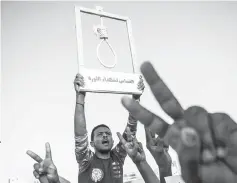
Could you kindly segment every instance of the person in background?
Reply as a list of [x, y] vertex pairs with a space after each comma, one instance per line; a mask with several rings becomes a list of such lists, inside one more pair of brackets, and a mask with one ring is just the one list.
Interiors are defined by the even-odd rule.
[[[127, 129], [127, 140], [125, 140], [119, 132], [117, 134], [127, 153], [134, 163], [138, 169], [143, 178], [145, 182], [146, 183], [165, 183], [164, 175], [165, 176], [169, 176], [170, 174], [169, 169], [170, 171], [169, 165], [171, 168], [171, 164], [166, 160], [162, 161], [167, 163], [159, 163], [160, 173], [160, 182], [159, 180], [155, 173], [153, 171], [148, 163], [147, 163], [145, 154], [141, 143], [137, 141], [136, 137], [133, 137], [129, 129]], [[160, 151], [165, 151], [163, 146], [163, 150], [161, 146], [160, 146], [159, 147]], [[161, 157], [159, 158], [164, 158], [166, 159], [168, 157]], [[153, 147], [152, 148], [156, 146], [151, 146]], [[150, 146], [150, 145], [148, 147], [152, 147]], [[151, 151], [154, 152], [156, 151]]]
[[168, 152], [169, 148], [169, 146], [163, 142], [165, 141], [159, 137], [160, 136], [155, 137], [155, 133], [152, 132], [152, 129], [146, 128], [145, 127], [146, 141], [146, 146], [148, 150], [149, 150], [156, 162], [159, 168], [160, 181], [161, 183], [165, 183], [165, 181], [164, 177], [171, 176], [172, 176], [172, 172], [171, 167], [172, 161], [171, 157]]

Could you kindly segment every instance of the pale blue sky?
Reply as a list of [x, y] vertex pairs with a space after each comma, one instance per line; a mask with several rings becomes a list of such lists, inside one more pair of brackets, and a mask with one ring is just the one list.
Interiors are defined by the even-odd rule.
[[[237, 121], [236, 107], [234, 101], [237, 101], [237, 75], [237, 2], [231, 2], [117, 2], [88, 2], [84, 3], [80, 2], [3, 2], [2, 7], [2, 119], [2, 154], [4, 165], [1, 176], [2, 182], [6, 182], [9, 177], [18, 177], [29, 182], [33, 180], [32, 174], [34, 161], [25, 154], [26, 150], [30, 149], [44, 156], [44, 143], [49, 141], [51, 145], [53, 158], [60, 174], [76, 183], [78, 170], [74, 155], [73, 124], [73, 119], [75, 103], [75, 93], [73, 85], [73, 81], [77, 71], [77, 47], [75, 25], [74, 5], [93, 8], [97, 5], [103, 6], [105, 11], [129, 17], [131, 19], [137, 54], [137, 61], [140, 65], [144, 60], [151, 60], [155, 67], [185, 108], [191, 105], [201, 105], [211, 111], [226, 111]], [[89, 133], [96, 124], [104, 123], [110, 126], [114, 134], [114, 140], [118, 142], [115, 132], [124, 130], [128, 116], [127, 112], [120, 104], [121, 95], [101, 94], [88, 94], [86, 101], [86, 112], [87, 126]], [[108, 29], [112, 44], [118, 50], [119, 62], [117, 70], [128, 72], [131, 67], [123, 24], [118, 24], [108, 21]], [[87, 16], [85, 26], [88, 30], [84, 31], [85, 39], [85, 59], [96, 64], [94, 44], [97, 40], [92, 31], [93, 20]], [[171, 123], [173, 122], [163, 113], [151, 93], [147, 86], [141, 100], [142, 104]], [[128, 158], [125, 163], [124, 172], [138, 171]], [[138, 125], [138, 137], [145, 145], [145, 139], [143, 126]], [[148, 161], [154, 169], [156, 166], [150, 154], [146, 151]], [[175, 159], [175, 154], [171, 151], [172, 155]]]

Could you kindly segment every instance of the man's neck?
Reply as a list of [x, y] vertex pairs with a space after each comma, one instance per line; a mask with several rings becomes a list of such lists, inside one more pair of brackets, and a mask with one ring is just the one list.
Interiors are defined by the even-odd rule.
[[110, 152], [106, 153], [101, 153], [97, 151], [96, 150], [95, 154], [98, 158], [103, 159], [109, 159], [110, 157]]

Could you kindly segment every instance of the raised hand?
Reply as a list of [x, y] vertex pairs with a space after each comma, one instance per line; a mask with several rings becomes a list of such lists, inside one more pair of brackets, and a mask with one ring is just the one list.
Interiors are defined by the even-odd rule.
[[[145, 88], [145, 87], [142, 76], [140, 76], [140, 79], [137, 85], [138, 90], [142, 91], [143, 92]], [[138, 100], [139, 100], [141, 95], [135, 95], [134, 93], [133, 98], [133, 99]]]
[[145, 154], [141, 143], [137, 141], [136, 137], [133, 137], [131, 132], [129, 128], [126, 128], [127, 136], [127, 141], [125, 140], [119, 132], [117, 132], [118, 137], [123, 146], [126, 151], [128, 155], [132, 160], [135, 164], [139, 163], [146, 160]]
[[172, 160], [171, 157], [168, 152], [168, 148], [164, 143], [163, 138], [162, 140], [159, 136], [155, 137], [155, 135], [150, 129], [146, 128], [145, 127], [146, 137], [146, 146], [147, 148], [150, 152], [154, 158], [159, 167], [159, 169], [163, 169], [164, 171], [168, 171], [171, 167]]
[[203, 108], [195, 105], [184, 110], [178, 101], [163, 81], [149, 62], [145, 62], [141, 67], [141, 71], [149, 85], [155, 97], [166, 114], [170, 116], [175, 122], [171, 125], [170, 125], [162, 119], [143, 107], [138, 103], [131, 99], [126, 97], [122, 99], [122, 103], [125, 107], [133, 116], [147, 127], [154, 130], [166, 142], [178, 153], [183, 178], [187, 182], [198, 183], [202, 182], [207, 183], [237, 183], [237, 125], [226, 113], [209, 113]]
[[81, 74], [77, 74], [74, 80], [74, 86], [76, 93], [81, 93], [85, 94], [85, 92], [81, 92], [80, 89], [81, 86], [82, 88], [85, 84], [83, 76]]
[[57, 169], [53, 162], [51, 153], [50, 144], [48, 143], [45, 144], [46, 151], [46, 155], [44, 160], [38, 155], [35, 153], [29, 150], [27, 152], [28, 155], [38, 163], [35, 163], [34, 165], [34, 169], [33, 173], [36, 178], [40, 180], [41, 183], [60, 183], [59, 178], [57, 171]]

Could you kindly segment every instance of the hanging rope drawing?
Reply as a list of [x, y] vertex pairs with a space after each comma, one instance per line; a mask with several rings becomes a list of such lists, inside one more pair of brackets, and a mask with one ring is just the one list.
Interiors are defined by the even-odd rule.
[[[117, 63], [117, 56], [115, 52], [112, 47], [108, 41], [108, 35], [107, 28], [103, 25], [103, 21], [102, 17], [100, 17], [101, 23], [100, 25], [94, 26], [94, 31], [95, 33], [101, 40], [97, 46], [97, 58], [102, 65], [107, 68], [114, 68]], [[107, 43], [107, 44], [109, 47], [111, 51], [114, 56], [114, 60], [113, 64], [110, 64], [110, 65], [103, 62], [100, 57], [100, 53], [99, 51], [100, 47], [103, 42]], [[99, 11], [102, 11], [102, 9], [99, 9]]]

